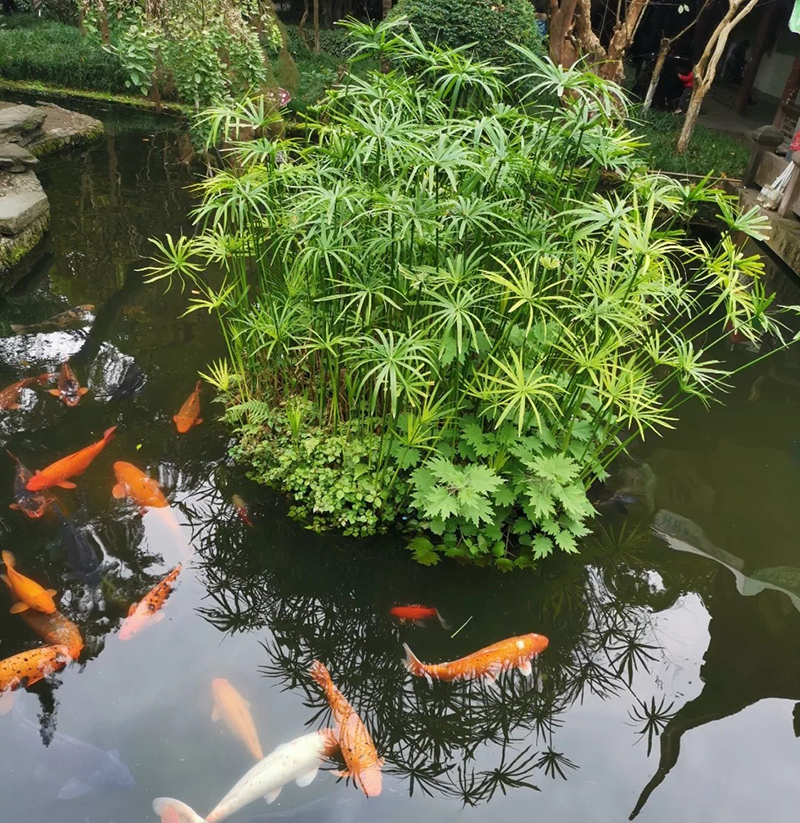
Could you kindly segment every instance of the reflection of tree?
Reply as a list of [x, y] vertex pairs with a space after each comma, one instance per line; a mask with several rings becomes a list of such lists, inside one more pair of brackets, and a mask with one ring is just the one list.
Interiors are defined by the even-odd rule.
[[693, 729], [729, 717], [765, 698], [800, 700], [800, 616], [784, 594], [767, 590], [754, 597], [742, 597], [735, 588], [734, 580], [726, 570], [717, 569], [712, 590], [703, 593], [705, 604], [711, 616], [709, 624], [710, 641], [700, 673], [703, 691], [672, 715], [661, 734], [659, 767], [643, 790], [630, 816], [632, 820], [639, 814], [653, 792], [664, 780], [678, 761], [683, 734]]
[[[263, 643], [267, 659], [260, 672], [286, 688], [303, 692], [311, 726], [331, 722], [326, 699], [307, 677], [311, 661], [317, 657], [330, 666], [335, 682], [366, 720], [388, 772], [407, 780], [409, 793], [441, 794], [474, 806], [515, 788], [536, 788], [537, 778], [567, 779], [578, 766], [555, 742], [569, 708], [591, 694], [604, 699], [625, 691], [648, 710], [640, 720], [651, 742], [663, 727], [666, 704], [654, 704], [652, 712], [634, 692], [634, 674], [647, 671], [660, 650], [652, 638], [648, 607], [670, 605], [678, 593], [653, 592], [640, 556], [648, 533], [625, 528], [615, 539], [605, 532], [583, 548], [582, 562], [553, 563], [550, 576], [538, 578], [535, 605], [526, 594], [532, 578], [525, 575], [501, 577], [506, 603], [520, 605], [493, 628], [488, 614], [485, 628], [474, 628], [474, 635], [486, 636], [478, 645], [496, 641], [498, 630], [510, 635], [557, 626], [564, 638], [535, 661], [532, 681], [515, 673], [493, 686], [483, 683], [429, 683], [406, 673], [399, 648], [406, 631], [387, 618], [389, 603], [377, 602], [384, 587], [374, 582], [392, 580], [403, 590], [399, 575], [418, 575], [419, 570], [399, 560], [391, 546], [374, 549], [361, 567], [347, 556], [347, 546], [329, 537], [323, 547], [310, 537], [301, 550], [296, 537], [258, 534], [259, 552], [253, 551], [254, 533], [236, 519], [220, 493], [202, 501], [192, 519], [200, 571], [209, 595], [199, 612], [222, 632], [270, 630], [272, 639]], [[494, 574], [483, 570], [482, 587], [491, 586]], [[430, 576], [448, 573], [437, 569], [423, 571]]]

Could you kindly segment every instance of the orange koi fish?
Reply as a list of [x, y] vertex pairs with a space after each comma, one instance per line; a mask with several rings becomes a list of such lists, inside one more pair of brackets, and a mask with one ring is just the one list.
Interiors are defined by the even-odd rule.
[[395, 606], [390, 610], [390, 614], [399, 619], [401, 623], [412, 622], [416, 625], [420, 626], [424, 625], [424, 620], [430, 618], [436, 618], [444, 629], [449, 629], [449, 626], [443, 619], [436, 608], [429, 607], [418, 605], [412, 605], [408, 606]]
[[9, 456], [17, 463], [13, 491], [16, 502], [9, 504], [9, 508], [23, 512], [29, 518], [34, 519], [42, 517], [53, 500], [49, 495], [29, 492], [26, 487], [27, 482], [33, 477], [32, 473], [27, 469], [15, 455], [8, 451]]
[[21, 407], [20, 400], [20, 393], [22, 389], [31, 387], [37, 383], [43, 385], [50, 381], [55, 375], [47, 373], [36, 377], [26, 378], [15, 383], [0, 391], [0, 410], [14, 410]]
[[27, 491], [40, 491], [55, 486], [70, 489], [76, 488], [75, 483], [69, 482], [67, 478], [82, 474], [108, 443], [117, 427], [113, 426], [106, 430], [101, 440], [59, 460], [40, 471], [37, 470], [35, 474], [26, 485]]
[[65, 646], [44, 646], [32, 650], [19, 653], [0, 662], [0, 692], [11, 691], [29, 686], [49, 675], [63, 668], [70, 661], [70, 654]]
[[214, 723], [222, 719], [233, 735], [243, 742], [256, 761], [262, 761], [264, 757], [254, 722], [249, 710], [249, 705], [226, 679], [217, 679], [212, 680], [212, 692], [214, 703], [211, 718]]
[[185, 433], [195, 426], [199, 425], [204, 421], [199, 417], [200, 411], [200, 401], [201, 381], [198, 379], [195, 389], [183, 404], [177, 415], [172, 416], [176, 426], [178, 433]]
[[444, 681], [469, 680], [484, 677], [490, 682], [494, 682], [501, 673], [513, 668], [518, 668], [522, 674], [529, 676], [531, 672], [531, 659], [546, 649], [549, 643], [548, 638], [532, 633], [506, 639], [452, 662], [436, 664], [423, 664], [413, 653], [407, 644], [403, 644], [407, 658], [406, 665], [409, 672], [415, 676], [423, 676], [430, 681], [434, 679]]
[[250, 519], [246, 504], [242, 498], [237, 494], [232, 495], [232, 503], [235, 508], [237, 513], [244, 523], [253, 528], [253, 524]]
[[26, 624], [44, 640], [48, 645], [65, 647], [71, 659], [77, 660], [85, 645], [78, 626], [57, 610], [50, 614], [45, 614], [31, 610], [27, 610], [20, 615]]
[[53, 598], [57, 591], [51, 589], [45, 589], [39, 584], [15, 570], [15, 559], [12, 553], [4, 550], [1, 556], [6, 566], [7, 574], [1, 577], [19, 601], [13, 604], [10, 611], [15, 614], [31, 609], [48, 614], [55, 612], [56, 608]]
[[181, 571], [182, 565], [180, 564], [174, 568], [139, 602], [131, 605], [128, 615], [122, 623], [119, 634], [120, 640], [128, 640], [148, 625], [158, 623], [163, 617], [162, 608], [173, 590], [175, 582]]
[[112, 495], [117, 499], [128, 497], [141, 507], [164, 508], [168, 507], [169, 503], [161, 491], [158, 483], [132, 464], [124, 461], [118, 461], [113, 464], [113, 468], [117, 482], [112, 489]]
[[81, 387], [67, 360], [62, 365], [58, 378], [58, 388], [50, 389], [49, 393], [54, 396], [60, 398], [68, 407], [76, 406], [80, 401], [81, 397], [88, 393], [89, 389], [85, 387]]
[[339, 745], [347, 767], [339, 776], [346, 777], [353, 777], [355, 783], [367, 797], [375, 797], [381, 794], [382, 780], [381, 768], [384, 762], [379, 756], [368, 730], [355, 710], [334, 684], [326, 667], [320, 661], [313, 661], [310, 670], [310, 676], [322, 689], [332, 710], [332, 715], [338, 726]]

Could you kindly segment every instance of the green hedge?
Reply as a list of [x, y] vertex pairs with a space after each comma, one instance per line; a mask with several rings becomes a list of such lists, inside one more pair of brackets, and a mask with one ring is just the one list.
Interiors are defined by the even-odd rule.
[[399, 0], [391, 12], [390, 18], [407, 17], [424, 42], [454, 48], [475, 42], [474, 52], [477, 57], [508, 66], [519, 61], [519, 56], [505, 41], [510, 41], [537, 50], [542, 49], [542, 39], [537, 28], [537, 22], [533, 5], [527, 0], [508, 0], [502, 3], [495, 0], [410, 0]]
[[11, 80], [34, 80], [67, 87], [110, 92], [126, 92], [125, 75], [117, 58], [87, 41], [76, 27], [52, 21], [40, 20], [23, 15], [13, 15], [0, 24], [0, 77]]

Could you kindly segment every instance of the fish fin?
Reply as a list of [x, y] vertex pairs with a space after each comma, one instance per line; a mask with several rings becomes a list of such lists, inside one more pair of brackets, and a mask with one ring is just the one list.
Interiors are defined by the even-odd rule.
[[114, 432], [117, 428], [117, 426], [113, 426], [104, 431], [103, 438], [103, 439], [107, 440], [110, 439]]
[[11, 410], [17, 410], [21, 408], [22, 408], [22, 404], [21, 404], [17, 402], [7, 404], [6, 409]]
[[10, 691], [0, 692], [0, 715], [5, 715], [14, 708], [15, 698], [14, 692]]
[[278, 787], [264, 795], [264, 799], [266, 800], [267, 804], [271, 804], [277, 799], [281, 792], [282, 787]]
[[2, 550], [2, 560], [5, 565], [9, 568], [13, 568], [15, 565], [15, 557], [11, 552], [7, 550]]
[[211, 717], [212, 722], [217, 722], [220, 720], [221, 716], [217, 706], [215, 705], [212, 710]]
[[11, 606], [10, 610], [9, 610], [11, 614], [17, 614], [29, 610], [29, 605], [21, 601], [18, 601]]
[[78, 389], [78, 394], [82, 396], [86, 395], [90, 390], [88, 387], [82, 387]]
[[10, 324], [10, 329], [16, 334], [23, 333], [26, 327], [24, 325], [16, 324]]
[[125, 497], [126, 495], [125, 489], [123, 485], [118, 483], [113, 486], [111, 491], [112, 495], [115, 499], [120, 499]]
[[8, 505], [10, 509], [17, 511], [21, 510], [20, 506], [16, 503], [12, 503]]
[[297, 786], [302, 788], [308, 786], [314, 780], [316, 776], [318, 771], [318, 767], [316, 766], [307, 772], [299, 776], [295, 781]]
[[418, 676], [424, 674], [425, 674], [424, 664], [416, 657], [406, 642], [402, 644], [406, 654], [406, 667], [410, 674]]
[[195, 392], [200, 392], [202, 387], [202, 380], [198, 380], [195, 387]]
[[519, 664], [518, 669], [523, 676], [529, 677], [532, 673], [532, 669], [530, 660], [527, 660]]
[[0, 575], [0, 579], [7, 585], [9, 589], [11, 588], [11, 584], [8, 577], [5, 575]]
[[203, 423], [203, 418], [199, 418], [199, 417], [195, 420], [194, 426], [197, 426]]
[[44, 591], [44, 592], [52, 597], [53, 597], [57, 595], [57, 590], [52, 589], [48, 589]]
[[423, 629], [426, 625], [426, 624], [424, 619], [415, 619], [414, 621], [413, 619], [413, 624], [418, 627], [423, 627]]
[[[190, 807], [180, 801], [167, 797], [162, 797], [152, 800], [152, 809], [161, 819], [162, 823], [167, 823], [167, 821], [179, 821], [179, 823], [205, 823], [205, 819], [200, 816]], [[172, 814], [168, 814], [171, 810]]]
[[60, 487], [66, 489], [73, 489], [77, 488], [76, 484], [66, 480], [63, 480], [55, 484]]
[[333, 773], [336, 777], [347, 779], [352, 775], [349, 770], [345, 768], [341, 770], [334, 770]]
[[179, 425], [179, 415], [173, 415], [172, 418], [177, 427], [178, 423]]
[[448, 631], [451, 629], [451, 625], [446, 621], [442, 617], [438, 610], [436, 610], [436, 615], [438, 620], [440, 624], [443, 629]]
[[156, 624], [161, 622], [164, 618], [164, 612], [162, 611], [158, 611], [153, 615], [152, 620], [153, 624]]
[[113, 749], [108, 751], [108, 755], [112, 758], [118, 761], [121, 759], [120, 755], [120, 751], [117, 749]]
[[134, 603], [129, 607], [128, 616], [128, 617], [132, 616], [136, 609], [138, 605], [138, 603]]
[[73, 777], [68, 779], [57, 794], [57, 798], [63, 800], [73, 799], [81, 796], [87, 793], [90, 787], [86, 784]]
[[49, 389], [48, 391], [52, 396], [56, 397], [60, 397], [61, 393], [59, 389], [53, 388], [55, 389]]
[[488, 687], [494, 689], [500, 689], [499, 685], [497, 681], [497, 676], [492, 673], [487, 673], [483, 679], [484, 684]]

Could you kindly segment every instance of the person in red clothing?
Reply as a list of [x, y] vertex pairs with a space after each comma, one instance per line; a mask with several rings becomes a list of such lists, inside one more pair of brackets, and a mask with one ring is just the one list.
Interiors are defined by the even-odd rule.
[[680, 96], [676, 113], [680, 114], [688, 108], [690, 98], [691, 98], [693, 87], [693, 69], [690, 69], [685, 75], [678, 72], [678, 78], [683, 84], [684, 88]]

